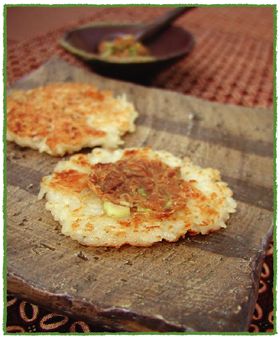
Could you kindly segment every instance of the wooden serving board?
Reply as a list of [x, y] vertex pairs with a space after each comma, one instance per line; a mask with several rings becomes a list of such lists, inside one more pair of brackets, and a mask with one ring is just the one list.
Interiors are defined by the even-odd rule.
[[55, 311], [60, 312], [101, 325], [110, 330], [129, 331], [247, 331], [255, 305], [261, 266], [265, 248], [272, 233], [273, 207], [273, 114], [270, 110], [244, 108], [213, 103], [168, 91], [147, 88], [101, 77], [69, 65], [57, 59], [53, 59], [17, 83], [14, 88], [30, 88], [56, 81], [77, 81], [94, 83], [101, 88], [111, 89], [116, 93], [124, 93], [135, 105], [140, 114], [138, 119], [136, 132], [125, 137], [125, 147], [149, 145], [156, 149], [164, 149], [178, 156], [188, 156], [200, 166], [217, 168], [233, 190], [238, 203], [237, 212], [229, 219], [228, 228], [207, 236], [187, 237], [175, 243], [163, 242], [148, 248], [139, 248], [126, 246], [119, 249], [107, 248], [90, 248], [81, 245], [60, 233], [59, 226], [44, 208], [45, 201], [37, 201], [40, 179], [51, 172], [59, 159], [8, 143], [7, 166], [8, 195], [7, 206], [7, 245], [8, 289], [14, 294]]

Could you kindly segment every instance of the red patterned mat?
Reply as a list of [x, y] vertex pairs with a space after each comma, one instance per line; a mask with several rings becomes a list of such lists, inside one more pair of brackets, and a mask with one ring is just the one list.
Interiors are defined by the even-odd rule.
[[[255, 7], [205, 7], [194, 10], [178, 20], [177, 24], [192, 32], [197, 43], [191, 54], [154, 78], [151, 85], [155, 87], [168, 89], [214, 101], [236, 104], [251, 107], [272, 107], [273, 103], [273, 12], [272, 8]], [[70, 23], [56, 30], [30, 40], [18, 43], [8, 40], [7, 57], [7, 67], [8, 83], [10, 84], [48, 60], [52, 55], [57, 55], [69, 62], [82, 67], [86, 66], [59, 47], [57, 42], [64, 32], [72, 28], [86, 23], [99, 21], [116, 22], [146, 22], [165, 12], [168, 8], [150, 7], [124, 7], [120, 8], [110, 7], [104, 8], [100, 7], [93, 10], [89, 16], [82, 20]], [[71, 319], [65, 316], [52, 313], [37, 306], [10, 296], [8, 297], [7, 332], [98, 332], [104, 329], [97, 328], [78, 319]], [[273, 332], [273, 246], [270, 244], [263, 266], [260, 283], [258, 300], [249, 331], [254, 332]]]
[[[190, 55], [154, 78], [152, 86], [169, 89], [210, 100], [247, 106], [271, 107], [273, 102], [273, 12], [271, 8], [253, 7], [224, 7], [220, 8], [210, 7], [204, 7], [190, 12], [178, 20], [177, 24], [192, 32], [196, 41], [196, 46]], [[89, 17], [28, 41], [8, 44], [8, 56], [7, 60], [8, 82], [11, 83], [40, 65], [54, 55], [58, 55], [67, 61], [79, 65], [84, 66], [60, 47], [57, 42], [64, 32], [71, 28], [76, 27], [85, 23], [101, 21], [114, 22], [135, 22], [139, 21], [146, 22], [165, 12], [166, 8], [145, 7], [147, 8], [136, 7], [112, 8], [96, 8], [94, 14]]]

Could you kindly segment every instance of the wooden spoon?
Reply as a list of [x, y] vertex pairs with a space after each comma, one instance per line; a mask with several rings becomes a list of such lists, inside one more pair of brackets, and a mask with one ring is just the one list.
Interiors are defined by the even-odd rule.
[[138, 33], [135, 34], [136, 41], [137, 40], [143, 42], [149, 40], [161, 31], [166, 28], [174, 21], [179, 17], [185, 13], [195, 8], [196, 7], [178, 7], [168, 12], [157, 20], [152, 23], [148, 24], [143, 30]]
[[[176, 8], [169, 11], [164, 15], [157, 20], [144, 26], [140, 31], [134, 34], [135, 41], [139, 41], [143, 42], [148, 40], [152, 38], [167, 27], [180, 16], [189, 11], [195, 8], [196, 7], [176, 7]], [[104, 39], [102, 40], [105, 41], [109, 41], [113, 40], [126, 34], [120, 32], [119, 33], [111, 34]]]

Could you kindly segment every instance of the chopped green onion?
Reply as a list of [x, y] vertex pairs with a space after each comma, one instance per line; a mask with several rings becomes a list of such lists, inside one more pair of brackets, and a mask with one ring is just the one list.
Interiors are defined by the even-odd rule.
[[145, 197], [147, 197], [147, 193], [144, 188], [141, 187], [137, 189], [138, 193], [142, 196]]
[[137, 212], [145, 213], [150, 212], [152, 211], [148, 208], [140, 207], [141, 206], [137, 207]]
[[108, 201], [107, 201], [103, 203], [103, 207], [106, 214], [109, 216], [120, 218], [129, 217], [130, 215], [130, 208], [128, 207], [117, 205], [112, 203]]

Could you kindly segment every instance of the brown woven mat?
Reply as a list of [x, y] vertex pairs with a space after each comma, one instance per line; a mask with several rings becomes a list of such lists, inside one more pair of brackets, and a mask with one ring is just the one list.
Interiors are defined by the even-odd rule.
[[[192, 32], [196, 41], [196, 46], [190, 55], [157, 76], [152, 81], [151, 85], [156, 87], [169, 89], [203, 98], [208, 100], [254, 107], [272, 107], [273, 103], [273, 12], [272, 8], [255, 7], [204, 7], [191, 12], [178, 20], [177, 24]], [[7, 66], [8, 84], [12, 83], [24, 75], [42, 64], [55, 54], [67, 61], [82, 67], [87, 67], [60, 48], [57, 42], [64, 32], [74, 27], [90, 22], [102, 21], [121, 22], [146, 22], [165, 12], [169, 8], [149, 7], [124, 7], [120, 8], [110, 7], [105, 8], [99, 7], [92, 10], [90, 15], [82, 20], [70, 23], [56, 30], [28, 41], [16, 42], [8, 39], [7, 58]], [[49, 331], [62, 332], [75, 332], [102, 331], [78, 319], [70, 319], [65, 316], [55, 314], [31, 304], [9, 296], [8, 300], [7, 325], [8, 332], [45, 332]], [[273, 274], [272, 256], [273, 248], [271, 243], [264, 263], [260, 283], [259, 295], [254, 315], [249, 330], [256, 332], [271, 332], [273, 328], [273, 296], [272, 292]]]
[[[253, 7], [224, 7], [220, 8], [210, 7], [195, 9], [178, 20], [177, 24], [192, 32], [196, 40], [196, 45], [192, 53], [181, 61], [160, 74], [152, 81], [152, 86], [170, 89], [180, 92], [197, 96], [210, 100], [247, 106], [272, 107], [273, 97], [273, 13], [271, 8]], [[64, 32], [71, 28], [90, 22], [102, 21], [123, 22], [149, 21], [169, 9], [166, 8], [144, 7], [125, 7], [123, 8], [96, 8], [94, 14], [87, 18], [75, 23], [71, 23], [66, 26], [42, 36], [18, 44], [12, 43], [8, 45], [8, 82], [10, 83], [36, 68], [55, 54], [72, 63], [83, 65], [60, 47], [57, 42]]]

